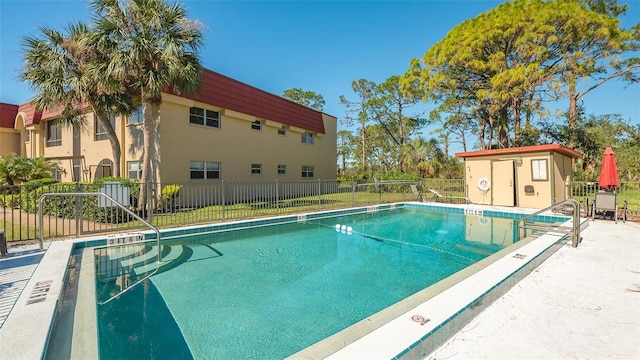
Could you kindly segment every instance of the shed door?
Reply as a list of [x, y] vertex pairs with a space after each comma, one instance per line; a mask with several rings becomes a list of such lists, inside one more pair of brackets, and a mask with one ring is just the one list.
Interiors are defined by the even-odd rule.
[[514, 172], [514, 161], [494, 161], [492, 164], [492, 205], [503, 206], [515, 206], [515, 195]]

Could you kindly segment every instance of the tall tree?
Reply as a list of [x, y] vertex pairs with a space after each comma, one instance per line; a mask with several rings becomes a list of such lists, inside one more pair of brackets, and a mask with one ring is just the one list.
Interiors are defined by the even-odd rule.
[[[631, 125], [617, 114], [608, 114], [596, 116], [592, 115], [584, 115], [582, 107], [578, 107], [577, 127], [573, 134], [576, 143], [575, 149], [583, 154], [581, 161], [581, 166], [579, 178], [589, 181], [597, 181], [604, 150], [608, 147], [612, 147], [615, 153], [618, 172], [623, 180], [634, 181], [639, 178], [640, 170], [640, 159], [638, 155], [640, 151], [640, 125]], [[563, 143], [568, 141], [570, 131], [568, 124], [557, 124], [551, 121], [545, 121], [540, 124], [543, 142], [552, 143]], [[568, 111], [565, 116], [569, 116]]]
[[[575, 11], [569, 19], [563, 19], [562, 27], [575, 30], [563, 32], [562, 42], [558, 48], [558, 64], [560, 71], [555, 86], [559, 85], [561, 89], [566, 87], [566, 96], [569, 100], [569, 107], [568, 126], [569, 134], [568, 145], [573, 148], [576, 144], [575, 134], [577, 123], [577, 104], [582, 97], [610, 80], [618, 78], [626, 78], [637, 82], [640, 68], [636, 61], [629, 59], [623, 61], [617, 56], [626, 52], [640, 50], [640, 43], [631, 32], [620, 29], [620, 23], [617, 17], [626, 11], [626, 6], [619, 6], [616, 0], [584, 0], [584, 4], [593, 11]], [[585, 83], [585, 79], [591, 80], [583, 91], [579, 89], [579, 83]]]
[[338, 170], [340, 175], [346, 175], [347, 164], [354, 158], [354, 149], [357, 147], [358, 139], [352, 135], [350, 131], [346, 130], [339, 130], [337, 133], [337, 150], [338, 160], [340, 165]]
[[419, 116], [422, 114], [412, 114], [408, 112], [412, 107], [419, 103], [421, 99], [421, 93], [416, 83], [412, 86], [402, 86], [399, 76], [392, 76], [384, 82], [376, 86], [370, 100], [366, 103], [372, 110], [373, 118], [379, 125], [393, 145], [392, 150], [389, 154], [393, 156], [400, 172], [406, 171], [405, 165], [406, 165], [405, 159], [410, 150], [409, 139], [420, 130], [425, 125], [426, 121]]
[[361, 79], [352, 82], [352, 90], [356, 93], [358, 100], [354, 101], [350, 101], [343, 95], [340, 96], [340, 103], [346, 107], [346, 116], [343, 123], [347, 126], [351, 126], [357, 123], [360, 125], [360, 132], [361, 160], [360, 169], [362, 173], [366, 173], [367, 165], [367, 133], [366, 131], [367, 123], [370, 119], [371, 107], [368, 102], [372, 98], [376, 84], [365, 79]]
[[[427, 98], [445, 105], [440, 110], [447, 111], [456, 107], [449, 99], [454, 99], [474, 116], [479, 131], [481, 148], [505, 147], [520, 143], [523, 129], [528, 126], [530, 112], [539, 110], [541, 101], [558, 99], [547, 96], [549, 88], [558, 94], [575, 98], [575, 81], [612, 68], [610, 55], [619, 54], [633, 48], [629, 34], [619, 29], [617, 20], [590, 10], [577, 1], [517, 0], [505, 3], [473, 19], [464, 22], [451, 30], [443, 40], [427, 51], [423, 58], [423, 68], [414, 60], [406, 76], [411, 78], [420, 73], [421, 86]], [[523, 109], [527, 119], [523, 125], [521, 118]]]
[[293, 88], [284, 91], [283, 96], [284, 97], [294, 102], [299, 104], [322, 112], [325, 104], [324, 98], [320, 95], [312, 91], [306, 91], [299, 88]]
[[31, 100], [37, 111], [50, 110], [61, 110], [59, 118], [55, 121], [63, 126], [72, 127], [81, 127], [85, 125], [81, 115], [87, 106], [91, 109], [95, 117], [105, 130], [111, 146], [114, 167], [113, 172], [115, 176], [120, 176], [121, 145], [110, 120], [110, 114], [121, 114], [130, 112], [132, 108], [132, 98], [119, 86], [114, 86], [112, 90], [107, 90], [106, 84], [108, 80], [104, 75], [91, 71], [97, 64], [105, 61], [105, 53], [87, 39], [92, 36], [91, 30], [84, 24], [80, 22], [68, 25], [65, 33], [46, 27], [41, 27], [39, 35], [26, 37], [23, 41], [23, 55], [24, 63], [21, 79], [28, 82], [37, 95]]
[[[201, 23], [187, 18], [185, 8], [177, 3], [170, 4], [162, 0], [91, 0], [90, 3], [96, 15], [94, 22], [97, 44], [113, 49], [105, 71], [126, 85], [130, 94], [137, 96], [142, 104], [144, 117], [143, 128], [144, 145], [139, 204], [141, 208], [147, 207], [147, 182], [151, 181], [158, 184], [162, 181], [159, 168], [160, 156], [160, 107], [162, 100], [162, 92], [169, 89], [178, 94], [197, 91], [201, 85], [202, 73], [198, 52], [202, 44], [203, 37]], [[155, 191], [156, 197], [160, 197], [160, 191]]]

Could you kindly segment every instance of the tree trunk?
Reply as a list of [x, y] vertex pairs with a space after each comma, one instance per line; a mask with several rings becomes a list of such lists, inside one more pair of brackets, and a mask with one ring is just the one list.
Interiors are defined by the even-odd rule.
[[[143, 112], [144, 116], [143, 131], [144, 145], [143, 162], [139, 198], [139, 209], [144, 210], [153, 211], [154, 203], [157, 207], [160, 203], [161, 190], [159, 191], [161, 181], [159, 165], [160, 165], [160, 118], [159, 104], [149, 102], [143, 104]], [[148, 196], [153, 192], [152, 199]]]
[[120, 177], [120, 171], [121, 149], [120, 143], [116, 133], [109, 119], [109, 115], [95, 110], [94, 107], [94, 115], [107, 133], [107, 137], [110, 143], [112, 153], [113, 169], [113, 177]]
[[574, 80], [572, 76], [570, 76], [569, 87], [569, 98], [570, 102], [569, 106], [568, 127], [568, 147], [572, 149], [576, 147], [575, 138], [575, 134], [577, 119], [577, 106], [576, 85]]
[[362, 121], [361, 123], [362, 127], [361, 134], [362, 156], [361, 154], [362, 168], [362, 174], [366, 173], [367, 166], [366, 165], [366, 140], [365, 125], [365, 121]]
[[514, 98], [512, 108], [513, 113], [514, 129], [514, 146], [521, 146], [521, 142], [522, 132], [521, 125], [520, 112], [521, 100]]

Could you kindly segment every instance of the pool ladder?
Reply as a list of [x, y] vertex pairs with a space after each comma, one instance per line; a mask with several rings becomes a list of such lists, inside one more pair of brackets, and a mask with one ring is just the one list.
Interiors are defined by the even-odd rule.
[[[567, 199], [565, 200], [554, 204], [548, 207], [528, 215], [518, 220], [518, 238], [520, 240], [527, 236], [527, 230], [549, 231], [566, 234], [567, 235], [572, 234], [572, 247], [576, 248], [578, 246], [580, 239], [580, 203], [574, 199]], [[565, 226], [554, 224], [543, 224], [533, 222], [533, 218], [538, 215], [545, 212], [552, 211], [562, 208], [565, 212], [567, 205], [572, 207], [572, 222], [571, 226]]]
[[[43, 210], [43, 201], [45, 197], [64, 196], [86, 197], [91, 196], [96, 196], [104, 198], [108, 200], [110, 204], [119, 208], [154, 231], [156, 234], [157, 245], [158, 249], [157, 261], [159, 264], [162, 260], [161, 247], [160, 245], [161, 241], [161, 233], [157, 228], [137, 215], [110, 196], [101, 192], [72, 192], [66, 193], [45, 193], [40, 196], [39, 201], [39, 206], [38, 210], [40, 229], [39, 233], [40, 249], [43, 250], [44, 226], [42, 226], [44, 217]], [[76, 209], [76, 228], [77, 226], [76, 235], [80, 237], [80, 232], [79, 228], [82, 220], [79, 217], [81, 212]]]
[[[101, 197], [107, 200], [110, 205], [118, 207], [134, 218], [153, 230], [156, 234], [156, 240], [158, 252], [157, 255], [156, 269], [142, 278], [127, 286], [114, 295], [103, 301], [96, 301], [100, 306], [107, 303], [139, 284], [153, 275], [158, 271], [159, 266], [162, 261], [161, 232], [157, 228], [137, 215], [110, 196], [101, 192], [70, 192], [68, 193], [45, 193], [40, 196], [39, 201], [39, 210], [38, 210], [40, 229], [39, 237], [40, 245], [40, 249], [43, 250], [44, 226], [42, 226], [44, 217], [43, 210], [43, 201], [45, 197], [64, 196], [86, 197], [91, 196]], [[81, 222], [77, 204], [76, 211], [76, 233], [78, 237], [81, 234], [79, 229]]]

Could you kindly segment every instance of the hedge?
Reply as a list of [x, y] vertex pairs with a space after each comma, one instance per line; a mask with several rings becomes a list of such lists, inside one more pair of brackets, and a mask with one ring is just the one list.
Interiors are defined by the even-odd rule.
[[[53, 184], [45, 182], [29, 184], [25, 183], [20, 189], [18, 196], [6, 197], [4, 202], [12, 202], [12, 207], [18, 207], [26, 212], [37, 213], [39, 200], [43, 193], [92, 192], [98, 192], [105, 182], [117, 182], [129, 188], [131, 205], [135, 206], [137, 201], [139, 185], [130, 179], [118, 178], [100, 178], [91, 183], [82, 182]], [[117, 207], [99, 207], [97, 196], [81, 197], [83, 219], [96, 222], [111, 223], [127, 222], [131, 220], [128, 214], [123, 210]], [[75, 218], [76, 208], [76, 196], [50, 196], [43, 201], [43, 214], [66, 218]]]

